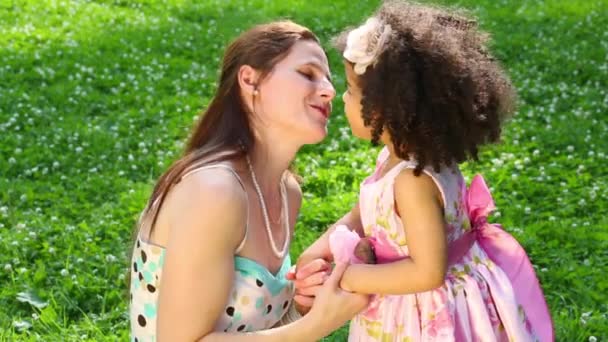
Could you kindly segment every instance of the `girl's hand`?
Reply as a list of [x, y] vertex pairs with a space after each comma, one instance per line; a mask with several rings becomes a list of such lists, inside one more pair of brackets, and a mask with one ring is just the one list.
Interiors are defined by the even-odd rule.
[[357, 244], [354, 250], [354, 255], [362, 262], [366, 264], [376, 264], [377, 260], [373, 245], [369, 238], [362, 238]]
[[369, 302], [369, 296], [365, 295], [347, 292], [339, 288], [339, 283], [344, 272], [348, 266], [347, 264], [337, 264], [326, 282], [322, 285], [318, 291], [313, 305], [310, 311], [309, 315], [313, 316], [320, 324], [324, 324], [326, 328], [332, 331], [336, 330], [362, 310], [366, 308]]

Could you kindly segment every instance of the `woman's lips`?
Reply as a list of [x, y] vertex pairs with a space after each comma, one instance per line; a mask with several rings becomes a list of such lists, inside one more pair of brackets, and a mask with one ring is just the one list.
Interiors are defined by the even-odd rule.
[[311, 105], [311, 107], [312, 107], [320, 112], [325, 118], [329, 118], [329, 107], [327, 106], [323, 106]]

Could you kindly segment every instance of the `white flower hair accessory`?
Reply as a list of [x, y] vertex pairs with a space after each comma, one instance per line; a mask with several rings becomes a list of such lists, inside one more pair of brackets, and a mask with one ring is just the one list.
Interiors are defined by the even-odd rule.
[[369, 65], [375, 65], [379, 56], [384, 50], [386, 43], [392, 32], [391, 26], [387, 24], [383, 24], [378, 18], [372, 17], [367, 20], [363, 25], [351, 31], [347, 37], [346, 47], [343, 54], [343, 57], [354, 64], [354, 72], [358, 75], [363, 75]]

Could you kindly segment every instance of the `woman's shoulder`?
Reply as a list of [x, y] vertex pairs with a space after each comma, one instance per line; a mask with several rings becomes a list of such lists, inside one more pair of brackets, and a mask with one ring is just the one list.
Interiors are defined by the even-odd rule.
[[171, 236], [186, 234], [199, 241], [196, 236], [203, 238], [211, 234], [217, 235], [217, 228], [221, 227], [224, 236], [229, 237], [228, 243], [238, 245], [244, 235], [247, 218], [247, 195], [239, 181], [230, 169], [223, 167], [205, 167], [190, 172], [170, 190], [159, 214], [159, 223], [155, 230], [160, 229], [159, 233], [161, 240], [169, 240]]
[[174, 202], [173, 205], [177, 211], [188, 210], [202, 210], [206, 212], [210, 209], [236, 211], [240, 209], [246, 209], [247, 196], [240, 179], [232, 167], [226, 164], [218, 164], [204, 167], [188, 172], [182, 179], [171, 191], [168, 196], [167, 200]]

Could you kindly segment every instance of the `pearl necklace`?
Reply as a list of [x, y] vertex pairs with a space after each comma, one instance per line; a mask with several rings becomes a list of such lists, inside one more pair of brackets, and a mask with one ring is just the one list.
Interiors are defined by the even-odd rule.
[[289, 210], [285, 193], [285, 185], [282, 178], [280, 187], [282, 202], [281, 212], [285, 211], [285, 218], [284, 222], [285, 232], [285, 238], [282, 250], [279, 251], [276, 245], [270, 226], [270, 222], [268, 213], [264, 198], [251, 163], [248, 155], [246, 159], [254, 186], [258, 196], [264, 219], [266, 229], [272, 250], [275, 256], [281, 259], [285, 256], [288, 248], [290, 227], [289, 226]]

